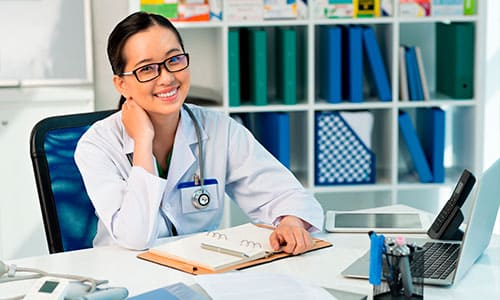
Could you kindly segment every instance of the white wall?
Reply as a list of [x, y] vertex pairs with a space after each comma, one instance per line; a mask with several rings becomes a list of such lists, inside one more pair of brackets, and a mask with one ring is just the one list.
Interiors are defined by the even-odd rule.
[[[487, 5], [486, 40], [485, 62], [486, 66], [485, 83], [486, 83], [484, 115], [484, 139], [485, 141], [483, 154], [484, 158], [484, 169], [490, 165], [500, 157], [500, 38], [499, 34], [500, 28], [500, 1], [496, 0], [488, 0]], [[495, 228], [495, 233], [500, 234], [500, 209], [497, 215], [497, 220]]]
[[[0, 165], [2, 169], [0, 176], [0, 259], [5, 259], [43, 254], [48, 252], [30, 156], [30, 134], [33, 127], [38, 121], [51, 115], [90, 111], [94, 109], [94, 90], [89, 82], [91, 73], [90, 50], [86, 47], [90, 38], [87, 4], [90, 0], [68, 1], [54, 0], [21, 1], [9, 0], [1, 0], [0, 5], [0, 81], [22, 80], [23, 88], [12, 87], [0, 88]], [[78, 86], [59, 86], [70, 81]], [[39, 86], [48, 84], [52, 86]]]
[[92, 0], [93, 37], [94, 41], [93, 49], [94, 55], [94, 81], [96, 97], [96, 110], [116, 108], [119, 100], [119, 94], [116, 92], [112, 83], [112, 73], [110, 65], [108, 61], [106, 49], [108, 36], [116, 24], [127, 15], [129, 10], [128, 5], [128, 0]]

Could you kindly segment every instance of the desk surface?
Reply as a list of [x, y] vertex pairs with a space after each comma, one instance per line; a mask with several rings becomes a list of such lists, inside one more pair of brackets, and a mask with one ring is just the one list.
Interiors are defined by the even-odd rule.
[[[66, 273], [89, 276], [98, 279], [108, 279], [110, 286], [120, 286], [128, 288], [130, 295], [134, 295], [177, 282], [194, 283], [194, 276], [172, 269], [136, 258], [137, 252], [115, 247], [102, 247], [37, 257], [8, 261], [22, 267], [30, 267], [56, 273]], [[369, 240], [366, 234], [330, 234], [322, 233], [317, 236], [333, 243], [332, 247], [254, 267], [240, 271], [245, 272], [261, 271], [282, 273], [294, 276], [310, 284], [371, 295], [372, 287], [367, 280], [355, 279], [348, 279], [341, 276], [340, 272], [369, 248]], [[500, 236], [494, 235], [486, 251], [460, 282], [451, 287], [441, 287], [425, 286], [424, 291], [425, 299], [472, 299], [479, 295], [488, 299], [500, 299], [500, 286], [496, 283], [500, 282]], [[0, 298], [18, 295], [22, 291], [31, 286], [32, 281], [1, 283]]]

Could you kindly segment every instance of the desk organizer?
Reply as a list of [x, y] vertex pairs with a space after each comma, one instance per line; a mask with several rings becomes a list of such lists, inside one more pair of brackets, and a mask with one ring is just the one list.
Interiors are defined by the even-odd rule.
[[315, 185], [338, 185], [375, 183], [375, 155], [363, 141], [339, 112], [322, 111], [315, 114]]
[[[424, 266], [424, 251], [420, 249], [411, 252], [408, 256], [401, 256], [392, 254], [385, 251], [383, 252], [382, 263], [383, 277], [384, 279], [379, 286], [373, 286], [373, 300], [419, 300], [424, 298], [423, 272]], [[402, 261], [407, 258], [408, 260], [407, 270], [405, 272]], [[405, 285], [404, 280], [405, 275], [409, 277], [406, 279], [410, 282]], [[407, 287], [411, 287], [410, 291]]]

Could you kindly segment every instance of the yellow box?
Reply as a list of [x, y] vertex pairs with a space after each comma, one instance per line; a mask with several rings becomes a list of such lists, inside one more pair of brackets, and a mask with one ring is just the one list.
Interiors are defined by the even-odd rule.
[[163, 4], [164, 2], [164, 0], [141, 0], [140, 3], [142, 5], [147, 4], [145, 5], [150, 4]]

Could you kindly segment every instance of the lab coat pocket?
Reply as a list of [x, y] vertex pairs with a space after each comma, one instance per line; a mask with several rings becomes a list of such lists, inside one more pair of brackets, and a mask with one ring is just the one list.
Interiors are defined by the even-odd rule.
[[218, 184], [216, 179], [204, 179], [203, 191], [200, 185], [197, 185], [193, 182], [183, 182], [178, 184], [177, 188], [181, 191], [182, 213], [194, 213], [214, 210], [219, 208], [218, 199], [217, 188]]

